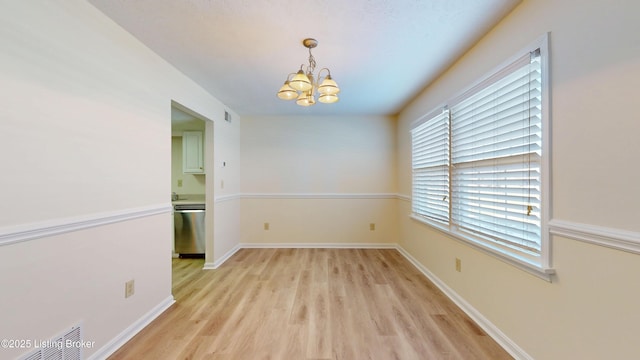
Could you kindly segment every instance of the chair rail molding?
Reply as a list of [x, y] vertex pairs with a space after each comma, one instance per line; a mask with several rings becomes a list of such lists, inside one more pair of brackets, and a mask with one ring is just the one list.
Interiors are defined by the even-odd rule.
[[152, 205], [143, 207], [126, 209], [108, 212], [77, 216], [75, 217], [55, 219], [44, 221], [24, 224], [12, 227], [0, 228], [0, 246], [52, 236], [104, 225], [150, 216], [173, 212], [172, 204], [164, 203], [162, 204]]
[[602, 246], [636, 254], [640, 254], [640, 233], [638, 232], [574, 222], [556, 219], [552, 219], [548, 224], [549, 230], [552, 235], [560, 236], [588, 243]]
[[397, 199], [399, 194], [392, 193], [244, 193], [239, 196], [243, 199]]

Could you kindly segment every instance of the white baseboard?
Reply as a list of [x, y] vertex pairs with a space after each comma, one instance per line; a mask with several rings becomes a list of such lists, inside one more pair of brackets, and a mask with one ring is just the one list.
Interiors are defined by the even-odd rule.
[[333, 248], [356, 249], [396, 249], [398, 244], [392, 243], [241, 243], [239, 248]]
[[486, 318], [477, 310], [459, 295], [425, 267], [400, 246], [396, 246], [398, 251], [430, 280], [448, 297], [472, 319], [492, 338], [511, 355], [518, 360], [533, 360], [533, 358], [529, 355], [514, 342], [510, 339], [497, 327]]
[[172, 295], [171, 295], [123, 331], [113, 339], [88, 358], [88, 360], [101, 360], [106, 359], [121, 347], [166, 310], [175, 303], [175, 301]]
[[216, 269], [225, 262], [239, 250], [240, 250], [241, 246], [239, 244], [235, 246], [220, 258], [216, 260], [215, 259], [213, 263], [208, 262], [204, 264], [203, 269], [204, 270], [214, 270]]

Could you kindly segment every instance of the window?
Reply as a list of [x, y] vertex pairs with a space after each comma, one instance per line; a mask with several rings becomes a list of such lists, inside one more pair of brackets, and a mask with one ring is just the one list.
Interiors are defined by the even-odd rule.
[[552, 271], [548, 267], [547, 237], [542, 233], [544, 207], [543, 190], [545, 170], [544, 151], [548, 146], [544, 143], [548, 110], [543, 107], [546, 101], [546, 38], [540, 43], [449, 102], [442, 108], [416, 121], [412, 127], [412, 210], [414, 218], [424, 221], [513, 263], [542, 274], [546, 279]]
[[450, 161], [449, 146], [449, 112], [444, 110], [432, 117], [427, 117], [426, 121], [415, 127], [412, 131], [412, 159], [413, 179], [412, 212], [436, 220], [449, 221], [449, 197], [450, 193], [449, 168]]

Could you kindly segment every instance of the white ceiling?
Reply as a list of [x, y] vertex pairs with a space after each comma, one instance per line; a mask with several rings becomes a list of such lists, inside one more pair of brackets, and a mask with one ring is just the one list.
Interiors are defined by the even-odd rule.
[[[240, 115], [331, 114], [395, 114], [522, 0], [213, 0], [87, 0], [92, 4]], [[278, 99], [276, 93], [288, 75], [308, 63], [308, 50], [300, 43], [307, 37], [314, 37], [320, 44], [312, 51], [317, 63], [317, 70], [327, 66], [341, 89], [340, 102], [333, 104], [320, 104], [306, 108]]]

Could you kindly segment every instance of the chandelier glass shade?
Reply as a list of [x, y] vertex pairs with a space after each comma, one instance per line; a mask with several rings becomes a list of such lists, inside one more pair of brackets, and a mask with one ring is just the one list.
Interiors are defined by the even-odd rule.
[[[314, 74], [316, 64], [315, 59], [311, 53], [311, 49], [316, 47], [318, 43], [315, 39], [308, 38], [303, 41], [303, 45], [309, 49], [309, 64], [304, 71], [304, 63], [300, 68], [298, 72], [289, 74], [286, 80], [280, 89], [277, 94], [278, 98], [285, 100], [291, 100], [296, 99], [296, 104], [303, 106], [310, 106], [316, 104], [316, 93], [320, 94], [317, 101], [324, 103], [336, 103], [339, 99], [337, 95], [340, 91], [337, 83], [332, 79], [329, 68], [323, 68], [318, 72], [317, 77]], [[322, 74], [325, 69], [327, 74], [322, 78]]]

